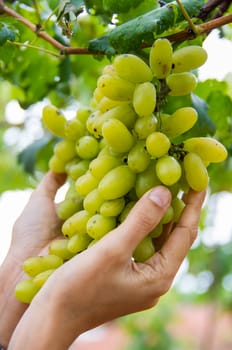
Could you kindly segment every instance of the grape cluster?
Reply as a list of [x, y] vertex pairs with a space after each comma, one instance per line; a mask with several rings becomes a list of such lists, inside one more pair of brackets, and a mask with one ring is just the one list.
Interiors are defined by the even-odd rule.
[[16, 297], [23, 302], [29, 302], [53, 271], [66, 261], [95, 243], [124, 220], [135, 203], [143, 194], [156, 185], [166, 185], [170, 190], [173, 197], [171, 204], [158, 226], [137, 246], [132, 257], [139, 262], [146, 260], [155, 253], [154, 239], [162, 234], [164, 225], [178, 220], [184, 207], [180, 194], [191, 188], [198, 192], [207, 188], [209, 179], [207, 169], [210, 163], [223, 161], [227, 155], [225, 147], [214, 138], [206, 137], [196, 137], [187, 139], [179, 143], [175, 143], [176, 138], [192, 128], [198, 117], [197, 111], [191, 107], [178, 108], [172, 115], [163, 113], [162, 109], [166, 96], [181, 96], [189, 94], [195, 89], [197, 82], [196, 77], [191, 71], [204, 64], [208, 56], [203, 48], [194, 45], [173, 50], [171, 43], [166, 39], [157, 39], [150, 50], [148, 64], [138, 56], [131, 54], [117, 55], [111, 65], [106, 66], [98, 80], [90, 108], [80, 108], [74, 118], [69, 120], [53, 106], [46, 106], [43, 111], [42, 119], [45, 127], [55, 135], [61, 138], [54, 147], [54, 153], [49, 162], [50, 169], [57, 173], [67, 172], [68, 189], [64, 199], [58, 206], [57, 214], [63, 221], [62, 232], [65, 239], [58, 239], [51, 243], [48, 256], [27, 258], [23, 267], [30, 278], [19, 283], [16, 287]]

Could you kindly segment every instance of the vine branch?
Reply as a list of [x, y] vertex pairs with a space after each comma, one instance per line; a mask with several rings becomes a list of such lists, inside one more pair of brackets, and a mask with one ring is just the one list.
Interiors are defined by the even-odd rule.
[[[221, 17], [218, 17], [221, 12], [226, 10], [232, 2], [232, 0], [223, 0], [225, 1], [217, 0], [209, 0], [200, 13], [198, 18], [202, 19], [207, 17], [209, 13], [219, 5], [220, 5], [219, 9], [214, 18], [205, 23], [194, 26], [195, 31], [191, 26], [185, 30], [166, 36], [166, 38], [173, 42], [179, 42], [194, 39], [197, 35], [201, 35], [205, 33], [208, 33], [212, 30], [220, 27], [227, 24], [232, 23], [232, 13]], [[48, 50], [48, 52], [59, 57], [66, 55], [104, 55], [104, 53], [97, 51], [91, 51], [87, 48], [83, 48], [71, 47], [62, 44], [51, 36], [45, 31], [41, 29], [41, 24], [36, 25], [31, 22], [27, 19], [5, 5], [3, 0], [0, 0], [0, 15], [5, 14], [16, 19], [16, 20], [20, 22], [27, 27], [39, 37], [52, 45], [55, 49], [59, 50], [59, 54], [54, 53]], [[30, 45], [32, 46], [27, 45], [27, 46], [35, 49], [40, 50], [40, 48]], [[21, 46], [25, 46], [23, 43]], [[147, 47], [145, 44], [143, 47]]]

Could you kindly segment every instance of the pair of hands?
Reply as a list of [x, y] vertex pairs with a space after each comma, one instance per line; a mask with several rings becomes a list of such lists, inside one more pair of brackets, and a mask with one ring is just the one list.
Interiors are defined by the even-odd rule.
[[[59, 236], [61, 223], [56, 214], [54, 198], [58, 188], [63, 184], [66, 177], [49, 172], [32, 195], [28, 204], [14, 226], [11, 247], [4, 263], [1, 268], [0, 273], [4, 286], [4, 291], [0, 295], [0, 341], [6, 346], [10, 340], [9, 349], [67, 349], [77, 336], [87, 330], [120, 316], [149, 308], [155, 305], [160, 297], [168, 290], [182, 262], [196, 237], [201, 207], [204, 200], [204, 193], [191, 192], [185, 197], [186, 206], [178, 224], [173, 228], [167, 227], [167, 239], [160, 249], [154, 256], [144, 263], [136, 263], [131, 260], [132, 252], [140, 241], [157, 225], [170, 204], [171, 198], [170, 192], [164, 187], [160, 186], [147, 193], [140, 199], [126, 219], [120, 226], [108, 234], [95, 245], [70, 260], [56, 270], [33, 300], [28, 308], [16, 300], [13, 295], [15, 284], [22, 278], [21, 265], [28, 256], [41, 255], [48, 247], [52, 240]], [[41, 341], [37, 342], [38, 329]], [[3, 306], [7, 299], [8, 308]], [[16, 329], [12, 337], [15, 326]]]

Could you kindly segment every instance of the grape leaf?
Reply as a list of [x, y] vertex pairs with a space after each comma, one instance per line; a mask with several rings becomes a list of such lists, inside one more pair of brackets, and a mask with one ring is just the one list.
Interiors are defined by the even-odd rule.
[[14, 41], [16, 37], [16, 34], [14, 30], [10, 29], [8, 25], [4, 23], [1, 23], [0, 26], [0, 46], [4, 45], [8, 40], [10, 41]]
[[[175, 1], [164, 6], [146, 13], [140, 16], [122, 24], [110, 31], [108, 35], [104, 37], [90, 41], [89, 45], [89, 49], [95, 51], [100, 51], [101, 53], [104, 47], [104, 53], [111, 53], [113, 50], [118, 53], [136, 51], [141, 47], [142, 43], [146, 42], [146, 44], [151, 45], [156, 37], [161, 35], [164, 32], [171, 28], [174, 30], [185, 19], [179, 7]], [[202, 0], [197, 0], [193, 2], [183, 0], [182, 3], [184, 6], [190, 17], [196, 16], [205, 2]], [[104, 45], [107, 41], [108, 38], [109, 47]]]

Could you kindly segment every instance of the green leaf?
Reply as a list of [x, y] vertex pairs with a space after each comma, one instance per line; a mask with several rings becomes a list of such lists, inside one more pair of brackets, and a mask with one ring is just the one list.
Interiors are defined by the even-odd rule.
[[[112, 30], [107, 36], [110, 48], [105, 49], [105, 46], [102, 45], [102, 38], [91, 41], [89, 45], [89, 50], [96, 50], [105, 52], [112, 51], [112, 47], [118, 53], [136, 51], [141, 48], [143, 42], [151, 46], [156, 37], [161, 36], [161, 34], [170, 29], [175, 30], [182, 21], [184, 21], [184, 17], [179, 7], [175, 1], [160, 8], [156, 9], [120, 25]], [[191, 1], [183, 0], [182, 3], [191, 18], [197, 15], [205, 2], [202, 0]], [[108, 41], [104, 38], [104, 42]]]
[[1, 46], [5, 44], [7, 40], [12, 41], [14, 41], [16, 37], [16, 35], [15, 30], [11, 29], [10, 28], [7, 24], [3, 23], [1, 23], [0, 26], [0, 44]]
[[130, 8], [134, 8], [138, 6], [143, 0], [103, 0], [103, 5], [105, 9], [113, 14], [114, 13], [124, 13], [130, 10]]

